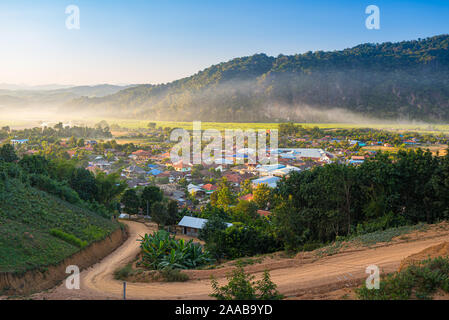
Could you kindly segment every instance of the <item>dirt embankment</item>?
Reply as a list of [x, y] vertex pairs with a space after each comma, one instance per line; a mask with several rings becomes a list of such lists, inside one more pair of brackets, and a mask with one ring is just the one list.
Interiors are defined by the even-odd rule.
[[409, 266], [417, 263], [424, 260], [431, 259], [439, 257], [449, 257], [449, 242], [443, 242], [437, 245], [432, 246], [421, 251], [408, 257], [402, 261], [400, 266], [399, 271], [405, 270]]
[[95, 242], [82, 250], [65, 259], [59, 264], [46, 267], [44, 271], [32, 270], [23, 274], [5, 273], [0, 273], [0, 293], [10, 295], [27, 295], [36, 292], [46, 290], [53, 287], [69, 276], [66, 272], [67, 266], [74, 265], [78, 266], [82, 270], [87, 268], [96, 263], [100, 260], [107, 256], [118, 247], [123, 244], [128, 237], [128, 232], [119, 228], [103, 240]]

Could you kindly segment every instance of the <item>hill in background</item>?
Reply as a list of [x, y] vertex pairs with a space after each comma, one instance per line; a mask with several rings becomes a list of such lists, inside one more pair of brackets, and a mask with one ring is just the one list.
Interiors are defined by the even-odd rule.
[[100, 115], [114, 115], [118, 117], [143, 118], [158, 120], [189, 121], [193, 120], [245, 122], [286, 120], [299, 121], [357, 121], [362, 117], [371, 117], [381, 119], [396, 119], [438, 121], [449, 121], [449, 34], [429, 38], [396, 43], [364, 44], [340, 51], [326, 52], [319, 51], [287, 56], [272, 57], [262, 54], [239, 58], [210, 67], [190, 77], [160, 85], [141, 85], [123, 90], [109, 96], [93, 98], [81, 97], [70, 102], [60, 109], [66, 112], [95, 112]]

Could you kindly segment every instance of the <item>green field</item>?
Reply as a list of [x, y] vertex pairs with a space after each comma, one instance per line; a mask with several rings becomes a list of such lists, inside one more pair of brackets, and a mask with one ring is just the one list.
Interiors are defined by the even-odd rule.
[[[409, 124], [387, 123], [306, 123], [296, 123], [305, 127], [314, 127], [316, 126], [323, 129], [340, 129], [363, 128], [368, 128], [389, 130], [396, 131], [405, 130], [410, 131], [436, 133], [434, 132], [445, 133], [449, 133], [449, 124]], [[158, 127], [183, 128], [191, 130], [193, 125], [192, 122], [157, 121], [145, 120], [127, 120], [105, 119], [110, 125], [115, 124], [130, 129], [147, 128], [148, 122], [155, 122]], [[216, 129], [220, 130], [231, 129], [277, 129], [279, 124], [277, 123], [232, 123], [210, 122], [202, 122], [201, 125], [202, 129]]]
[[[408, 123], [386, 122], [367, 122], [365, 123], [296, 123], [305, 127], [318, 127], [322, 129], [341, 129], [364, 128], [380, 129], [394, 131], [410, 131], [424, 133], [449, 133], [449, 124]], [[193, 125], [192, 122], [162, 121], [125, 119], [109, 118], [88, 118], [90, 119], [61, 119], [62, 122], [73, 120], [79, 123], [83, 123], [86, 125], [92, 126], [102, 120], [106, 120], [111, 125], [116, 124], [123, 128], [136, 129], [147, 128], [148, 122], [154, 122], [159, 127], [181, 128], [191, 130]], [[212, 129], [217, 129], [221, 131], [227, 129], [277, 129], [280, 123], [237, 123], [215, 122], [202, 122], [201, 126], [203, 130]], [[14, 120], [0, 119], [0, 126], [9, 126], [16, 129], [21, 129], [27, 127], [34, 127], [38, 126], [38, 120]]]

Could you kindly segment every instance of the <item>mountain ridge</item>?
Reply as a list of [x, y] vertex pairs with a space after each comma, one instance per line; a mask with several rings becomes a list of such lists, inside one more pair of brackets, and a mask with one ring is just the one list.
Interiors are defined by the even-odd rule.
[[190, 121], [195, 120], [240, 122], [284, 120], [307, 121], [327, 121], [366, 117], [384, 119], [403, 119], [433, 121], [449, 121], [449, 35], [445, 34], [419, 40], [373, 44], [369, 43], [338, 51], [319, 51], [273, 57], [262, 53], [234, 59], [214, 65], [188, 77], [164, 84], [134, 86], [103, 97], [80, 97], [67, 102], [59, 109], [64, 112], [70, 111], [85, 112], [93, 110], [102, 115], [114, 114], [126, 118], [143, 118], [162, 120]]

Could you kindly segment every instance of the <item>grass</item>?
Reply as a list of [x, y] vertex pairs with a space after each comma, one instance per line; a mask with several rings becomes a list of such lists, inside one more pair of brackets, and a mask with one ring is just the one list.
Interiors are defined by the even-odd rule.
[[359, 299], [366, 300], [403, 300], [416, 299], [425, 300], [432, 299], [432, 295], [439, 290], [449, 293], [449, 258], [438, 257], [438, 258], [425, 260], [415, 265], [410, 266], [406, 269], [386, 276], [380, 281], [380, 288], [369, 290], [366, 286], [356, 289], [356, 293]]
[[64, 232], [63, 231], [59, 229], [54, 228], [50, 230], [50, 234], [58, 238], [76, 246], [80, 248], [83, 248], [87, 246], [87, 241], [84, 241], [71, 234]]
[[130, 263], [125, 266], [114, 271], [114, 279], [119, 280], [123, 280], [121, 281], [127, 280], [128, 277], [133, 274], [133, 270], [132, 263]]
[[22, 273], [34, 269], [44, 270], [48, 266], [57, 264], [69, 256], [81, 250], [81, 247], [102, 239], [112, 232], [120, 227], [120, 225], [82, 208], [72, 205], [46, 193], [22, 184], [18, 180], [6, 181], [4, 186], [0, 185], [0, 272]]
[[234, 265], [240, 267], [244, 267], [250, 265], [258, 264], [262, 263], [264, 258], [262, 257], [258, 257], [260, 258], [243, 258], [239, 259], [234, 262]]
[[406, 235], [415, 231], [425, 231], [429, 226], [423, 223], [419, 223], [419, 224], [411, 226], [404, 226], [382, 230], [377, 231], [360, 235], [353, 236], [335, 241], [329, 245], [323, 247], [316, 252], [316, 256], [321, 257], [326, 256], [330, 256], [339, 253], [343, 249], [347, 247], [352, 244], [366, 246], [370, 246], [374, 245], [378, 243], [386, 243], [391, 242], [393, 238], [398, 237], [402, 240], [406, 240], [411, 239]]
[[427, 229], [428, 225], [423, 223], [419, 223], [419, 224], [411, 226], [404, 226], [393, 228], [388, 229], [365, 234], [352, 238], [350, 241], [362, 244], [362, 245], [367, 246], [373, 245], [377, 243], [384, 242], [390, 242], [394, 237], [402, 236], [402, 238], [407, 237], [406, 234], [416, 231], [423, 231]]
[[161, 269], [160, 274], [165, 282], [184, 282], [189, 280], [189, 276], [186, 274], [180, 271], [179, 269], [166, 268], [162, 270]]

